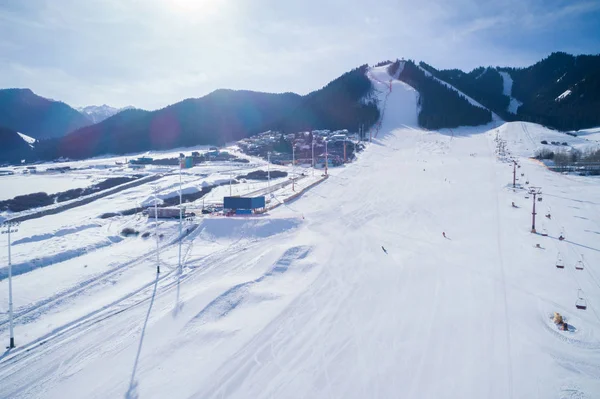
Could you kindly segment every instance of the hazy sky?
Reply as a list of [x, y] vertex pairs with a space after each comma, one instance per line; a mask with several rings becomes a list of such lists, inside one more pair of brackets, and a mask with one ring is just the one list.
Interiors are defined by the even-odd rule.
[[147, 109], [157, 109], [189, 97], [200, 97], [218, 88], [245, 89], [274, 92], [292, 91], [303, 94], [321, 87], [343, 73], [362, 64], [404, 57], [427, 62], [438, 68], [458, 68], [469, 70], [480, 65], [527, 66], [555, 51], [600, 54], [600, 0], [395, 0], [79, 0], [0, 0], [0, 88], [28, 87], [38, 94], [77, 106], [107, 104], [119, 107], [129, 105]]

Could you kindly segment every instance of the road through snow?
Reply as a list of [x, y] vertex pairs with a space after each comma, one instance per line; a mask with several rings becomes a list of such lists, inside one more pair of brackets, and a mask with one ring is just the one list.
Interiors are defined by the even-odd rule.
[[[530, 234], [530, 201], [521, 190], [511, 190], [512, 166], [497, 159], [494, 140], [497, 134], [518, 152], [525, 144], [511, 141], [520, 124], [497, 128], [493, 125], [436, 132], [416, 128], [416, 92], [402, 82], [394, 82], [379, 136], [357, 162], [333, 171], [331, 177], [298, 199], [256, 219], [209, 219], [187, 238], [186, 268], [182, 277], [173, 272], [159, 281], [153, 297], [153, 283], [129, 299], [127, 305], [109, 308], [57, 336], [50, 334], [43, 344], [5, 354], [0, 360], [0, 397], [87, 397], [198, 398], [535, 398], [599, 397], [600, 389], [600, 275], [600, 224], [598, 180], [554, 174], [535, 162], [522, 158], [520, 171], [545, 190], [541, 207], [552, 206], [553, 219], [537, 220], [550, 232], [548, 237]], [[559, 332], [547, 317], [554, 310], [564, 314], [577, 331]], [[580, 288], [587, 294], [588, 311], [575, 310], [576, 291]], [[554, 267], [558, 250], [568, 265], [563, 271]], [[578, 272], [571, 266], [584, 254], [587, 268]], [[563, 226], [569, 239], [561, 242], [555, 239]], [[176, 247], [163, 254], [173, 264]], [[57, 322], [52, 313], [42, 320]], [[20, 324], [16, 335], [28, 327]]]

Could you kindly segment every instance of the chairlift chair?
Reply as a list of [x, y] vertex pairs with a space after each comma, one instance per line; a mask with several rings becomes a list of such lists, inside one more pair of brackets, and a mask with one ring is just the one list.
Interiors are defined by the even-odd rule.
[[587, 303], [584, 297], [583, 296], [583, 292], [580, 288], [578, 291], [578, 297], [575, 304], [576, 308], [582, 310], [586, 310], [587, 308]]
[[575, 269], [578, 270], [583, 270], [584, 268], [583, 257], [582, 255], [582, 259], [578, 261], [577, 262], [575, 265]]
[[559, 251], [557, 258], [556, 264], [556, 268], [563, 269], [565, 268], [564, 263], [560, 255], [560, 253]]
[[541, 235], [545, 237], [548, 236], [548, 233], [546, 229], [544, 227], [541, 232]]
[[538, 202], [540, 202], [542, 201], [542, 197], [540, 197], [542, 196], [538, 197], [537, 201], [538, 199]]

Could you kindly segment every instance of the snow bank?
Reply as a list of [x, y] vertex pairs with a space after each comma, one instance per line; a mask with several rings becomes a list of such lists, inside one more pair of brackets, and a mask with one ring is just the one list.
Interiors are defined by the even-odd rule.
[[[109, 236], [104, 240], [84, 247], [65, 250], [48, 256], [44, 256], [20, 263], [16, 263], [12, 265], [12, 274], [15, 276], [32, 271], [36, 269], [45, 267], [72, 259], [95, 250], [103, 248], [122, 241], [124, 239], [119, 236]], [[0, 281], [8, 277], [8, 267], [0, 268]]]
[[297, 218], [275, 218], [263, 216], [249, 216], [245, 217], [239, 216], [231, 217], [208, 217], [203, 219], [197, 230], [202, 238], [208, 241], [230, 241], [244, 238], [249, 239], [264, 238], [283, 233], [296, 228], [303, 222]]
[[56, 230], [52, 232], [26, 237], [13, 241], [12, 246], [20, 244], [42, 241], [56, 237], [60, 237], [75, 233], [81, 232], [88, 229], [100, 227], [101, 225], [94, 223], [89, 224], [73, 227], [69, 227]]

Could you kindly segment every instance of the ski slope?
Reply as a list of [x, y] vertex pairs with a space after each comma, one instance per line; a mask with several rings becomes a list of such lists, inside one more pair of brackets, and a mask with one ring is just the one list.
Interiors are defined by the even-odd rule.
[[503, 94], [510, 98], [510, 102], [507, 110], [515, 115], [517, 113], [518, 109], [523, 103], [513, 97], [512, 96], [512, 92], [513, 80], [509, 73], [505, 71], [497, 71], [501, 76], [503, 80]]
[[[552, 131], [516, 123], [436, 131], [422, 131], [416, 124], [417, 93], [402, 82], [391, 81], [392, 92], [384, 69], [370, 72], [380, 96], [388, 96], [379, 135], [355, 164], [331, 170], [332, 176], [297, 199], [256, 218], [203, 218], [181, 242], [185, 269], [177, 274], [178, 243], [167, 240], [160, 255], [164, 268], [157, 280], [153, 251], [110, 269], [85, 286], [32, 309], [29, 316], [16, 320], [17, 349], [0, 355], [0, 397], [21, 398], [108, 397], [189, 398], [595, 398], [600, 392], [600, 182], [597, 178], [555, 174], [528, 158], [535, 144]], [[543, 201], [538, 203], [538, 228], [548, 230], [548, 237], [531, 234], [531, 201], [521, 189], [512, 190], [512, 166], [496, 153], [496, 139], [503, 140], [531, 184], [543, 187]], [[548, 317], [558, 310], [576, 330], [559, 332]], [[35, 285], [32, 272], [14, 278], [15, 293]], [[583, 290], [589, 307], [585, 311], [574, 308], [579, 288]], [[75, 270], [63, 267], [47, 279], [66, 280]], [[566, 264], [564, 270], [554, 267], [558, 251]], [[134, 249], [140, 242], [126, 241], [116, 245]], [[6, 281], [0, 283], [1, 301], [6, 301]], [[575, 270], [574, 264], [584, 256], [585, 270]], [[2, 324], [0, 332], [7, 341], [7, 325]], [[532, 141], [522, 141], [526, 127]], [[567, 240], [557, 240], [562, 229]], [[543, 217], [549, 207], [552, 218]]]

